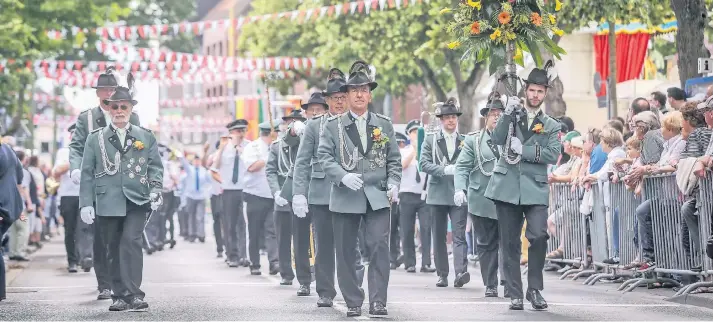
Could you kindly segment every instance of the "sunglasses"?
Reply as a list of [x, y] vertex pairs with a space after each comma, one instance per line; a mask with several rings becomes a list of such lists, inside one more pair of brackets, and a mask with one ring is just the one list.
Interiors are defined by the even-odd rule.
[[130, 106], [126, 105], [122, 105], [114, 104], [110, 107], [112, 107], [112, 109], [117, 110], [120, 108], [125, 111], [128, 110]]

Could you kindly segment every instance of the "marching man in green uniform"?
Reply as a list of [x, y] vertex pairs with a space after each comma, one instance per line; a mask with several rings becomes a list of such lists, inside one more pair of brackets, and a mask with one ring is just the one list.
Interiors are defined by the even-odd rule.
[[357, 260], [356, 244], [359, 224], [362, 219], [366, 232], [366, 246], [371, 250], [367, 275], [369, 288], [370, 315], [379, 316], [387, 315], [386, 301], [390, 271], [389, 248], [390, 216], [391, 199], [397, 196], [402, 170], [400, 154], [391, 120], [385, 116], [367, 111], [372, 97], [371, 91], [378, 85], [371, 79], [368, 64], [357, 60], [350, 69], [349, 81], [342, 87], [346, 92], [350, 111], [341, 115], [329, 117], [319, 141], [318, 158], [328, 180], [332, 182], [329, 207], [332, 212], [336, 252], [337, 280], [346, 304], [348, 317], [360, 316], [364, 297], [354, 265]]
[[[107, 126], [111, 121], [110, 106], [104, 103], [104, 100], [110, 98], [117, 86], [119, 76], [114, 69], [114, 67], [109, 67], [106, 72], [98, 77], [96, 87], [96, 94], [99, 99], [99, 106], [84, 111], [78, 115], [75, 130], [73, 134], [69, 145], [70, 153], [70, 178], [76, 184], [80, 184], [82, 158], [84, 153], [86, 140], [90, 132]], [[93, 264], [98, 284], [98, 289], [100, 293], [97, 298], [99, 300], [106, 300], [111, 299], [111, 284], [107, 259], [106, 241], [104, 237], [98, 229], [97, 225], [93, 225], [92, 229], [93, 233], [93, 250], [92, 261], [85, 261], [82, 268], [86, 270], [91, 268], [92, 263]], [[132, 112], [128, 123], [138, 126], [140, 125], [138, 115]]]
[[96, 214], [100, 233], [106, 241], [108, 250], [108, 260], [113, 302], [109, 311], [140, 310], [148, 309], [148, 304], [144, 300], [145, 293], [140, 290], [143, 267], [142, 238], [148, 214], [161, 205], [161, 193], [163, 182], [163, 167], [158, 150], [158, 145], [152, 132], [139, 126], [131, 125], [129, 121], [133, 108], [138, 102], [132, 98], [133, 79], [130, 73], [128, 79], [128, 87], [118, 87], [109, 99], [102, 102], [111, 108], [111, 124], [105, 127], [96, 129], [88, 136], [83, 157], [80, 190], [80, 214], [83, 221], [88, 224], [92, 224]]
[[482, 279], [486, 288], [485, 297], [498, 297], [498, 292], [499, 238], [497, 217], [494, 204], [490, 199], [485, 198], [484, 194], [487, 187], [495, 165], [500, 156], [498, 148], [491, 139], [491, 134], [504, 108], [503, 104], [498, 97], [491, 97], [486, 106], [480, 110], [481, 116], [486, 119], [486, 128], [469, 134], [466, 138], [461, 152], [456, 163], [454, 182], [455, 189], [454, 202], [457, 207], [467, 202], [468, 210], [471, 217], [476, 234], [477, 249], [480, 262]]
[[446, 239], [449, 215], [452, 225], [453, 247], [453, 262], [456, 275], [454, 281], [454, 287], [459, 288], [466, 284], [470, 281], [470, 275], [467, 271], [467, 246], [465, 235], [467, 220], [467, 206], [455, 204], [453, 198], [455, 192], [454, 185], [455, 163], [461, 151], [464, 137], [456, 131], [458, 123], [458, 117], [462, 114], [455, 104], [455, 99], [451, 98], [444, 103], [439, 103], [434, 115], [440, 119], [441, 131], [427, 136], [424, 141], [421, 151], [420, 168], [429, 175], [426, 200], [426, 204], [431, 208], [433, 227], [433, 243], [435, 262], [438, 276], [437, 287], [448, 287], [449, 266]]
[[[546, 70], [535, 68], [525, 81], [525, 91], [526, 99], [524, 108], [518, 97], [507, 97], [504, 111], [491, 135], [492, 142], [501, 147], [501, 156], [494, 168], [485, 196], [494, 201], [497, 215], [506, 286], [511, 298], [510, 310], [523, 310], [523, 297], [527, 299], [535, 310], [547, 309], [547, 303], [540, 293], [543, 288], [543, 273], [548, 238], [547, 225], [549, 193], [547, 165], [556, 163], [561, 150], [561, 146], [558, 136], [561, 127], [557, 121], [548, 116], [541, 110], [549, 85], [550, 79]], [[520, 269], [521, 244], [520, 235], [524, 219], [527, 223], [526, 236], [530, 245], [528, 251], [528, 288], [524, 297]]]

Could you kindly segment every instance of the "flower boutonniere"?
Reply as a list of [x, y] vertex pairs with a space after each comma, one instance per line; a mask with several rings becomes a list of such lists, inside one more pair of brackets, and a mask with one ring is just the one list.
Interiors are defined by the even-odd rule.
[[533, 133], [540, 134], [543, 132], [544, 128], [543, 129], [543, 124], [539, 123], [535, 125], [532, 130]]
[[139, 150], [139, 151], [144, 149], [145, 146], [144, 145], [142, 141], [135, 141], [133, 145], [134, 149]]
[[386, 145], [385, 144], [389, 142], [389, 138], [385, 135], [383, 133], [381, 127], [373, 129], [372, 134], [372, 139], [375, 148], [382, 148]]
[[459, 151], [463, 149], [464, 145], [464, 140], [461, 140], [459, 146], [458, 144], [458, 149]]

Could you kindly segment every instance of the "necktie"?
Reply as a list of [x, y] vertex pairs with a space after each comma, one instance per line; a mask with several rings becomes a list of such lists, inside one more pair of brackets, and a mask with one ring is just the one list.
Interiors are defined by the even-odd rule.
[[531, 127], [537, 114], [535, 111], [534, 113], [529, 111], [527, 112], [528, 120], [528, 127]]
[[238, 151], [236, 149], [234, 163], [233, 167], [233, 171], [232, 180], [233, 184], [237, 184], [239, 177], [239, 170], [240, 172], [239, 166], [240, 156]]
[[126, 131], [125, 129], [121, 129], [117, 128], [116, 131], [116, 132], [119, 137], [120, 143], [123, 149], [125, 142]]
[[366, 148], [367, 145], [366, 124], [364, 117], [364, 115], [361, 116], [357, 118], [358, 122], [358, 131], [359, 129], [361, 143], [363, 148]]
[[453, 154], [455, 149], [455, 145], [454, 134], [447, 134], [445, 135], [447, 150], [449, 158], [452, 157]]
[[201, 191], [200, 190], [199, 167], [197, 166], [195, 166], [195, 187], [197, 192]]

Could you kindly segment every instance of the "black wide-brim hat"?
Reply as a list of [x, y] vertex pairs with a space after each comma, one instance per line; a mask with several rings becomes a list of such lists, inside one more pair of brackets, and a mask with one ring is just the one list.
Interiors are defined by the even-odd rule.
[[110, 98], [103, 100], [104, 105], [108, 105], [113, 102], [123, 101], [127, 101], [131, 102], [131, 104], [135, 106], [138, 102], [134, 100], [128, 88], [122, 87], [116, 87], [116, 88], [114, 92]]
[[301, 105], [302, 110], [307, 110], [308, 106], [312, 104], [318, 104], [322, 105], [325, 109], [329, 110], [329, 107], [324, 98], [323, 94], [320, 92], [314, 92], [316, 93], [312, 93], [307, 103]]
[[300, 120], [301, 121], [305, 121], [306, 119], [303, 115], [302, 117], [301, 110], [299, 109], [293, 109], [290, 113], [282, 117], [282, 120], [285, 121], [292, 119]]
[[96, 89], [103, 88], [116, 88], [118, 85], [116, 78], [112, 74], [108, 73], [104, 73], [99, 75], [96, 86], [92, 86], [92, 88]]
[[342, 86], [346, 85], [345, 75], [342, 71], [336, 68], [332, 68], [329, 73], [327, 85], [325, 91], [322, 92], [323, 96], [327, 96], [338, 93], [344, 93], [346, 90], [342, 90]]
[[357, 61], [351, 66], [349, 74], [349, 78], [346, 83], [346, 84], [340, 87], [340, 91], [346, 92], [349, 86], [359, 86], [368, 85], [371, 91], [372, 91], [379, 85], [369, 76], [370, 72], [370, 67], [364, 61]]
[[488, 113], [491, 109], [498, 109], [502, 111], [506, 110], [505, 109], [503, 104], [501, 100], [496, 98], [497, 99], [492, 99], [488, 102], [484, 108], [481, 108], [479, 112], [482, 117], [486, 117]]
[[447, 101], [440, 106], [436, 108], [435, 113], [435, 117], [440, 117], [448, 115], [455, 115], [460, 116], [463, 114], [455, 104], [455, 99], [451, 98], [450, 97]]

